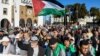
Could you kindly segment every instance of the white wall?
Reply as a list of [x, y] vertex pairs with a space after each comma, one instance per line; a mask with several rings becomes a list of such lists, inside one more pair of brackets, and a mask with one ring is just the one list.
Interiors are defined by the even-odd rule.
[[51, 16], [51, 24], [55, 23], [54, 22], [54, 18], [52, 14]]
[[[0, 0], [0, 21], [3, 19], [8, 19], [8, 20], [11, 24], [12, 25], [11, 21], [12, 19], [12, 10], [11, 12], [12, 8], [12, 4], [13, 0], [9, 0], [8, 4], [2, 4], [2, 2], [1, 4], [2, 0]], [[3, 15], [3, 8], [7, 8], [7, 15]]]
[[15, 27], [18, 27], [19, 25], [19, 8], [20, 10], [19, 5], [20, 4], [19, 0], [14, 0], [14, 21]]
[[2, 14], [3, 12], [2, 5], [1, 1], [2, 3], [2, 0], [0, 0], [0, 22], [2, 19]]
[[44, 16], [38, 16], [38, 26], [43, 26], [44, 22]]

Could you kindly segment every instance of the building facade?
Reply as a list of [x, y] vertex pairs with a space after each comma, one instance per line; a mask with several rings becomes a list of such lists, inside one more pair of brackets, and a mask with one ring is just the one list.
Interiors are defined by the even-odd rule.
[[35, 22], [37, 21], [35, 16], [34, 15], [32, 8], [33, 7], [32, 4], [32, 0], [15, 0], [14, 3], [15, 6], [13, 7], [15, 8], [14, 11], [14, 15], [15, 21], [14, 19], [15, 23], [14, 21], [15, 27], [19, 26], [24, 27], [26, 26], [31, 27], [33, 23], [37, 23]]
[[22, 26], [20, 27], [28, 26], [29, 27], [33, 25], [31, 24], [37, 21], [36, 18], [36, 16], [35, 18], [33, 13], [32, 6], [32, 0], [0, 0], [0, 28], [8, 28], [8, 26], [15, 27], [17, 27]]
[[7, 27], [13, 24], [12, 23], [12, 21], [11, 23], [12, 19], [12, 10], [13, 0], [0, 0], [0, 27]]

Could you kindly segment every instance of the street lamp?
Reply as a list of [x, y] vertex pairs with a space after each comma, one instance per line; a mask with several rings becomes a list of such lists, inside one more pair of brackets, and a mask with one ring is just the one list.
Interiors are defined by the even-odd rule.
[[[68, 13], [65, 12], [64, 19], [64, 25], [66, 26], [69, 20], [70, 23], [71, 16], [71, 12], [69, 7], [68, 9]], [[67, 17], [68, 15], [69, 19]], [[66, 10], [66, 9], [65, 8], [65, 10]]]
[[66, 27], [67, 23], [67, 18], [65, 13], [64, 18], [64, 24]]

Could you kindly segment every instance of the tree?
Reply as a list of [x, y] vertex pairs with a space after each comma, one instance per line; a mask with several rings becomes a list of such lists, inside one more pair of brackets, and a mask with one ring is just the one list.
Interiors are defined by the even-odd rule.
[[78, 3], [74, 4], [73, 16], [72, 14], [74, 20], [77, 21], [79, 17], [80, 7], [81, 9], [81, 4]]
[[100, 20], [100, 12], [99, 8], [93, 7], [90, 9], [90, 16], [94, 16], [92, 17], [96, 16], [98, 20], [99, 18]]
[[98, 9], [96, 7], [92, 7], [90, 10], [90, 15], [93, 16], [97, 16], [98, 12]]
[[[92, 16], [93, 18], [93, 24], [95, 20], [95, 22], [100, 22], [100, 13], [99, 8], [93, 7], [90, 9], [90, 16]], [[96, 19], [94, 19], [94, 15], [95, 17], [96, 15]]]
[[66, 15], [67, 14], [66, 16], [69, 16], [69, 21], [71, 21], [71, 18], [72, 14], [71, 14], [73, 10], [73, 5], [67, 5], [65, 8], [66, 12], [67, 11]]
[[85, 4], [82, 4], [79, 12], [79, 18], [84, 18], [87, 14], [88, 16], [88, 14]]
[[71, 12], [72, 12], [71, 16], [71, 20], [74, 21], [76, 21], [80, 18], [84, 18], [87, 14], [88, 16], [88, 12], [86, 8], [85, 4], [76, 3], [72, 5], [67, 5], [66, 7], [68, 11], [69, 7]]
[[72, 11], [71, 16], [71, 20], [73, 21], [77, 21], [79, 13], [80, 5], [81, 4], [77, 3], [72, 5], [67, 5], [66, 8], [66, 10], [70, 10], [71, 13]]

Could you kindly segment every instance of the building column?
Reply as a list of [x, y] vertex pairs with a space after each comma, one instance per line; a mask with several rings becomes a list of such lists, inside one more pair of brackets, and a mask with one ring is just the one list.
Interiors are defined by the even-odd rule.
[[44, 16], [38, 16], [38, 26], [43, 26], [44, 22], [43, 19], [44, 21]]

